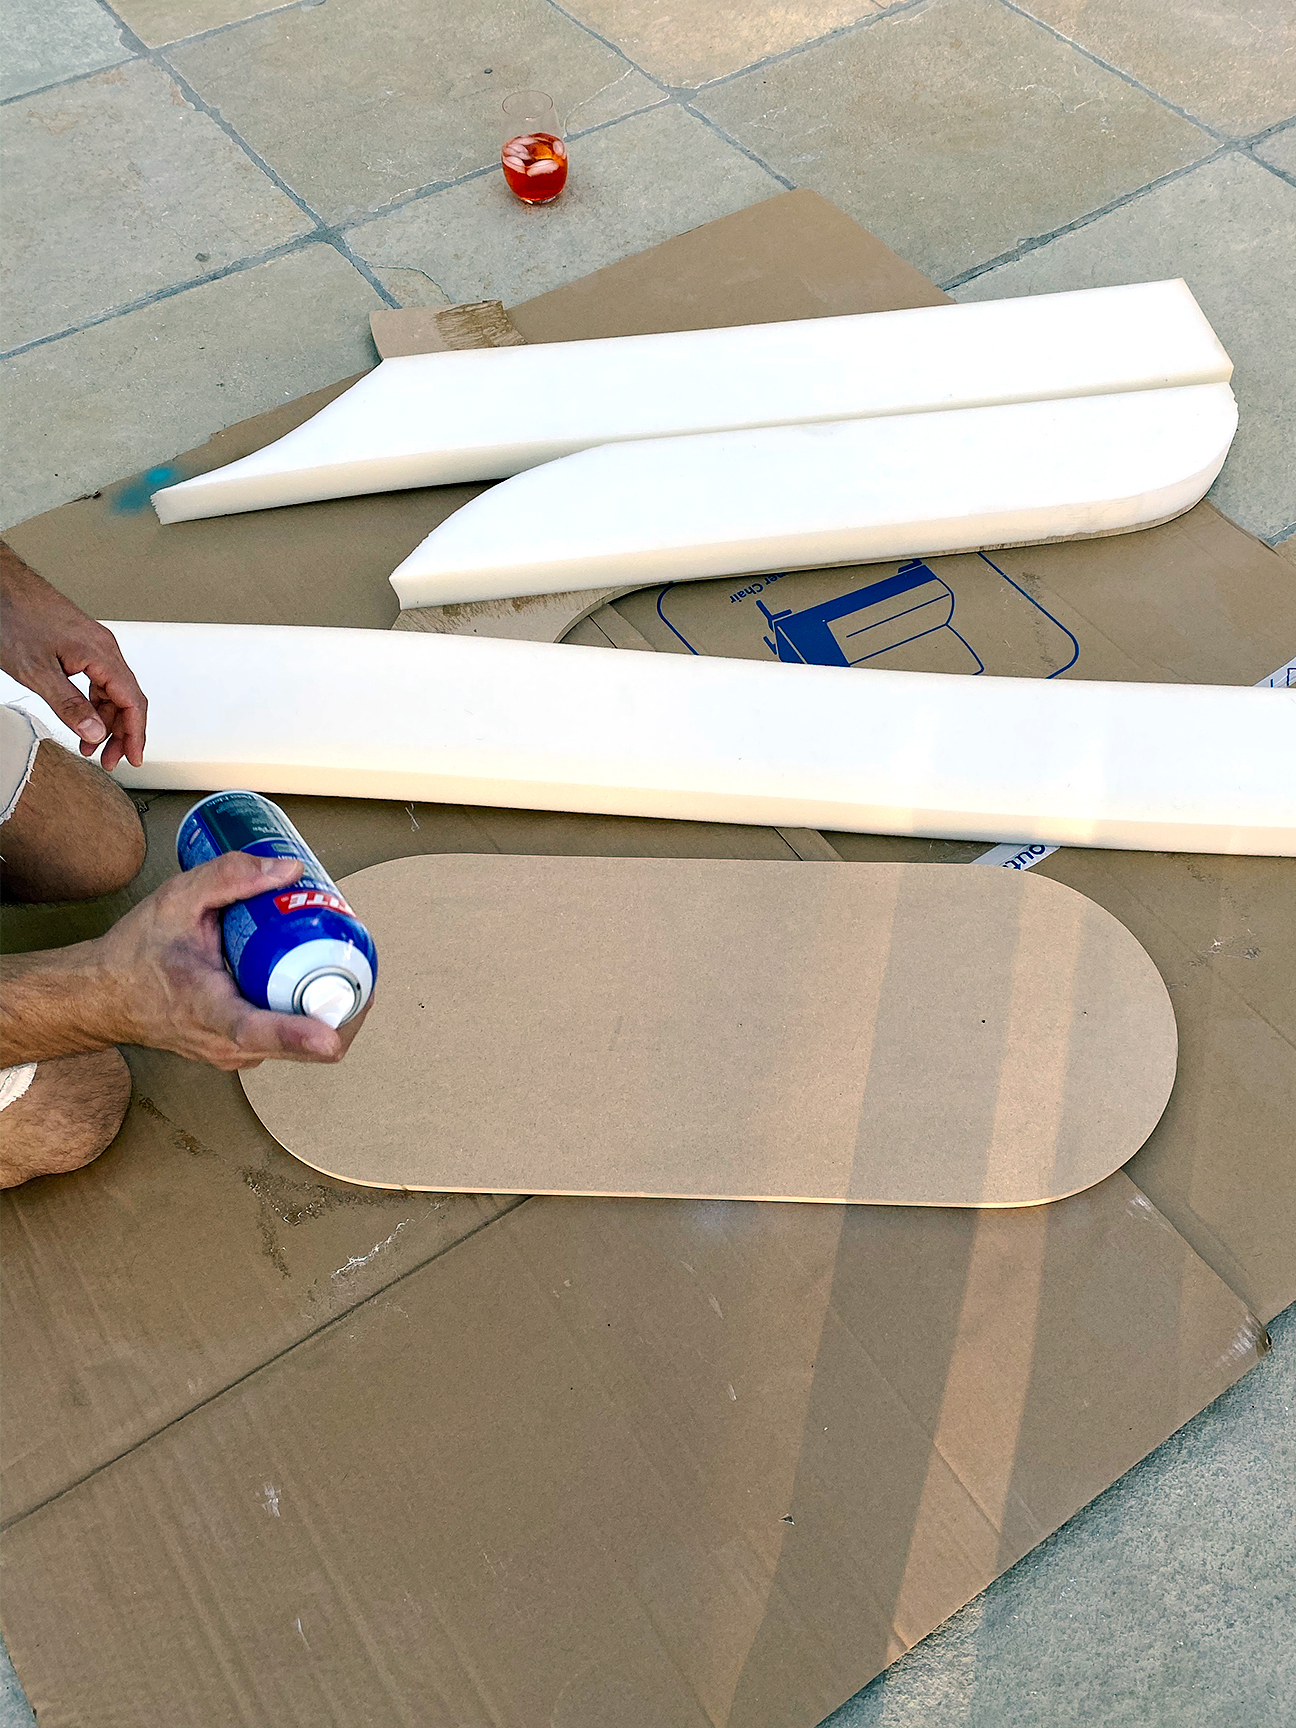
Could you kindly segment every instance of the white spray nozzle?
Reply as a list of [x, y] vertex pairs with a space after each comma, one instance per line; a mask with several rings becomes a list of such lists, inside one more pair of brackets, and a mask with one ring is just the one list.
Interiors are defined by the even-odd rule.
[[351, 981], [339, 974], [327, 974], [313, 980], [305, 986], [301, 998], [301, 1008], [305, 1014], [335, 1028], [349, 1018], [357, 1003], [358, 992]]

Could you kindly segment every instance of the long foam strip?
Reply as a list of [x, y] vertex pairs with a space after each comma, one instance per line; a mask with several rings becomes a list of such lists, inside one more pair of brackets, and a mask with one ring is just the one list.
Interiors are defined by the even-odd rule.
[[1224, 463], [1238, 420], [1230, 386], [1220, 383], [1124, 394], [605, 445], [515, 477], [473, 499], [436, 528], [390, 577], [403, 607], [844, 564], [1112, 533], [1150, 525], [1186, 510], [1201, 498]]
[[413, 633], [284, 627], [125, 623], [111, 626], [150, 699], [149, 746], [143, 770], [118, 770], [123, 783], [150, 788], [206, 789], [235, 785], [266, 791], [434, 801], [946, 837], [1228, 853], [1296, 855], [1296, 690], [955, 676], [626, 653], [610, 649]]
[[504, 477], [585, 448], [611, 441], [1228, 381], [1232, 365], [1185, 284], [1177, 280], [1022, 298], [752, 326], [409, 356], [387, 360], [306, 424], [247, 458], [158, 492], [153, 501], [163, 523], [362, 493]]

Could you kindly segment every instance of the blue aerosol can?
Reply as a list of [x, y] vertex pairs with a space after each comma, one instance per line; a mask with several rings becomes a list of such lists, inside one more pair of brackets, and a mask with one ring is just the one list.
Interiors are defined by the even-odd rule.
[[177, 858], [184, 871], [236, 849], [257, 856], [301, 859], [304, 871], [297, 882], [232, 905], [221, 914], [225, 958], [242, 994], [255, 1005], [280, 1012], [306, 1014], [336, 1028], [355, 1016], [370, 999], [378, 967], [372, 939], [311, 850], [280, 808], [260, 794], [240, 789], [215, 793], [198, 802], [184, 817], [177, 835]]

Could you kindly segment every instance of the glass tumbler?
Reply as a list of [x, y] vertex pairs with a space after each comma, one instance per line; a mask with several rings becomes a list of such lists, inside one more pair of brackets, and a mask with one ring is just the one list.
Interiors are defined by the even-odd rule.
[[553, 100], [545, 92], [524, 90], [510, 93], [502, 103], [502, 169], [510, 191], [527, 204], [546, 204], [557, 198], [566, 183], [568, 168], [566, 147], [561, 137]]

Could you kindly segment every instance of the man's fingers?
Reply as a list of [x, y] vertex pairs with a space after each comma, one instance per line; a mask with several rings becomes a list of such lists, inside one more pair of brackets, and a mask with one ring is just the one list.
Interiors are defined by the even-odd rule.
[[282, 1059], [309, 1062], [336, 1062], [343, 1054], [344, 1044], [337, 1031], [307, 1016], [276, 1013], [249, 1007], [239, 1020], [235, 1033], [235, 1041], [241, 1053], [257, 1062], [266, 1059]]
[[100, 697], [112, 706], [117, 721], [112, 730], [122, 743], [124, 753], [133, 766], [141, 766], [146, 735], [148, 705], [147, 700], [126, 663], [122, 659], [117, 666], [108, 666], [99, 661], [87, 668], [92, 684], [91, 695]]
[[173, 880], [175, 893], [187, 897], [197, 912], [218, 910], [235, 903], [289, 884], [297, 879], [303, 868], [301, 860], [288, 858], [268, 858], [235, 851], [196, 867], [185, 875]]
[[109, 736], [109, 730], [87, 697], [77, 690], [57, 664], [43, 670], [45, 674], [40, 680], [25, 679], [58, 716], [82, 740], [82, 754], [89, 754]]
[[91, 702], [106, 727], [109, 736], [101, 760], [102, 766], [109, 772], [124, 758], [137, 768], [142, 765], [146, 730], [147, 702], [141, 698], [142, 707], [121, 706], [103, 685], [92, 683], [90, 691]]
[[123, 751], [130, 764], [137, 768], [142, 766], [146, 737], [148, 701], [141, 695], [139, 703], [127, 705], [121, 712], [123, 727], [122, 739]]

